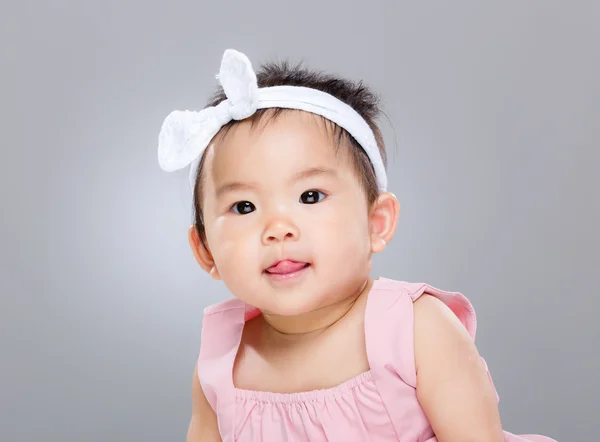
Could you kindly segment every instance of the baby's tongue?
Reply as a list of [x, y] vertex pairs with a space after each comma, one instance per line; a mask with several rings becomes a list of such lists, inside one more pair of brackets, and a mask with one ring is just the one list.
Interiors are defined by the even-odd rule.
[[267, 269], [267, 272], [277, 274], [285, 274], [294, 272], [300, 270], [305, 267], [306, 267], [306, 263], [292, 261], [288, 260], [284, 260], [279, 262], [278, 264]]

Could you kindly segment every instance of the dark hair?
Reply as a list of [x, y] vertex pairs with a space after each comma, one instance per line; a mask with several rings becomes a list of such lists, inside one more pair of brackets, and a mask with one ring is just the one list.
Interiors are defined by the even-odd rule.
[[[387, 157], [382, 135], [375, 121], [380, 114], [379, 99], [362, 81], [356, 82], [321, 72], [307, 69], [298, 64], [294, 66], [286, 61], [280, 63], [268, 63], [261, 66], [256, 73], [259, 88], [285, 85], [290, 86], [301, 86], [316, 89], [327, 93], [337, 98], [350, 106], [361, 115], [373, 131], [384, 163], [387, 164]], [[368, 203], [372, 204], [378, 196], [378, 189], [374, 169], [366, 153], [358, 143], [348, 132], [329, 120], [322, 117], [328, 128], [332, 129], [333, 134], [337, 141], [337, 147], [346, 146], [352, 162], [361, 181]], [[207, 148], [199, 162], [193, 195], [194, 205], [194, 224], [204, 245], [206, 245], [205, 229], [201, 204], [201, 196], [203, 179], [202, 172]], [[290, 109], [272, 108], [258, 110], [250, 117], [244, 121], [250, 120], [253, 127], [265, 118], [275, 118]], [[206, 107], [216, 106], [227, 98], [222, 88], [219, 87]], [[225, 136], [228, 131], [240, 122], [233, 120], [222, 128], [215, 138]]]

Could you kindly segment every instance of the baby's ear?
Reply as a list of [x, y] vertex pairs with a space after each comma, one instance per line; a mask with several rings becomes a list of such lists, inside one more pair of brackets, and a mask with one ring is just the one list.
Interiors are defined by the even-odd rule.
[[196, 227], [193, 224], [188, 230], [188, 241], [196, 260], [203, 270], [210, 274], [212, 278], [217, 280], [221, 279], [211, 253], [209, 249], [201, 239], [200, 235]]
[[383, 251], [388, 243], [391, 241], [395, 233], [400, 213], [400, 204], [395, 195], [389, 192], [385, 192], [380, 194], [372, 206], [370, 212], [370, 229], [371, 249], [372, 253], [377, 253]]

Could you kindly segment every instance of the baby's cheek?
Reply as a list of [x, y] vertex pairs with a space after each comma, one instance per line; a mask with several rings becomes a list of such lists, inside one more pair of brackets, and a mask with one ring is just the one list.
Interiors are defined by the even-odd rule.
[[368, 224], [359, 219], [355, 219], [350, 222], [348, 222], [339, 226], [338, 233], [338, 246], [341, 252], [358, 259], [362, 259], [363, 255], [369, 253], [370, 247], [370, 237]]
[[320, 239], [316, 242], [331, 260], [348, 263], [356, 259], [360, 260], [365, 253], [370, 249], [368, 229], [361, 226], [356, 223], [348, 222], [338, 222], [325, 225], [319, 233]]
[[233, 273], [245, 275], [249, 273], [256, 273], [260, 267], [261, 261], [258, 253], [256, 244], [253, 243], [250, 237], [243, 238], [238, 237], [224, 239], [220, 245], [219, 249], [218, 258], [225, 273], [229, 274]]
[[220, 249], [219, 254], [226, 254], [235, 253], [238, 245], [240, 245], [249, 237], [248, 228], [233, 217], [221, 217], [216, 220], [211, 230], [214, 247]]
[[221, 260], [226, 261], [226, 265], [230, 266], [236, 263], [241, 258], [243, 258], [245, 249], [245, 245], [243, 241], [236, 240], [232, 238], [224, 238], [219, 244], [219, 248], [218, 255]]
[[358, 240], [360, 237], [369, 235], [368, 225], [368, 221], [365, 217], [353, 212], [335, 218], [332, 223], [331, 229], [335, 231], [338, 236], [343, 236], [351, 240], [350, 242]]

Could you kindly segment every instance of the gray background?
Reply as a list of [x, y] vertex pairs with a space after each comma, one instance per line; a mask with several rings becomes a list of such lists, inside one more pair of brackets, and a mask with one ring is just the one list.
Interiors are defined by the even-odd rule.
[[110, 0], [96, 1], [22, 1], [2, 4], [0, 12], [0, 115], [2, 151], [0, 245], [0, 441], [184, 441], [189, 416], [191, 375], [198, 349], [202, 307], [228, 296], [222, 285], [211, 281], [195, 263], [185, 240], [191, 209], [185, 174], [164, 174], [157, 165], [155, 141], [163, 118], [173, 109], [200, 108], [213, 90], [222, 51], [230, 46], [247, 53], [254, 63], [285, 57], [369, 83], [382, 94], [387, 119], [382, 124], [390, 148], [390, 185], [404, 206], [397, 237], [384, 254], [377, 257], [374, 274], [431, 284], [466, 293], [479, 313], [478, 347], [490, 366], [499, 393], [504, 427], [513, 433], [540, 432], [564, 441], [595, 440], [600, 394], [597, 321], [600, 208], [598, 166], [600, 159], [600, 5], [596, 1], [408, 2], [305, 1], [292, 3], [260, 0], [238, 2]]

